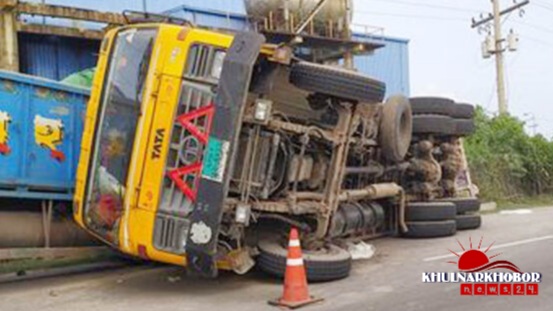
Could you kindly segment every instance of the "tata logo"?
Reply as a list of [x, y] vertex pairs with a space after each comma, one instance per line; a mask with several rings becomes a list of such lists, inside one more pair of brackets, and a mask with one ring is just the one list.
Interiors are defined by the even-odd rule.
[[151, 157], [153, 159], [158, 159], [162, 156], [161, 155], [162, 146], [165, 134], [165, 129], [157, 129], [155, 135], [153, 149]]

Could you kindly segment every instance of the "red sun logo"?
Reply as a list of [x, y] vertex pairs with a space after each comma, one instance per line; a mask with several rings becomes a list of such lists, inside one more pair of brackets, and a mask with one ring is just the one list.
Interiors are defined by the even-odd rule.
[[451, 253], [458, 257], [458, 261], [448, 261], [448, 263], [457, 265], [459, 270], [468, 273], [485, 271], [495, 269], [507, 269], [517, 273], [521, 273], [518, 267], [509, 261], [498, 261], [490, 262], [490, 260], [502, 254], [501, 253], [488, 257], [487, 253], [491, 248], [495, 242], [492, 242], [483, 252], [481, 249], [483, 238], [482, 236], [480, 240], [477, 249], [473, 249], [473, 245], [471, 237], [469, 237], [470, 248], [467, 250], [457, 239], [457, 241], [463, 252], [460, 254], [449, 249]]

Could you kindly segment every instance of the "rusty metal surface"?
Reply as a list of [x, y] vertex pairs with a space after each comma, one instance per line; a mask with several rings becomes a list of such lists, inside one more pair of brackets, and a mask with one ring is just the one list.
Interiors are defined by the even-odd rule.
[[[0, 69], [14, 71], [18, 71], [19, 69], [18, 41], [16, 27], [17, 21], [15, 15], [10, 12], [10, 6], [5, 6], [0, 8]], [[0, 0], [0, 3], [5, 2]]]
[[70, 7], [54, 5], [29, 3], [27, 2], [19, 2], [14, 6], [13, 1], [9, 0], [5, 1], [0, 1], [0, 9], [3, 10], [7, 8], [13, 8], [17, 13], [26, 14], [37, 15], [80, 20], [103, 23], [120, 25], [127, 24], [122, 14], [96, 11], [92, 10]]
[[463, 155], [461, 151], [459, 139], [455, 138], [450, 140], [452, 141], [445, 142], [440, 145], [440, 149], [442, 153], [440, 164], [442, 169], [442, 177], [440, 184], [443, 190], [443, 197], [452, 197], [456, 196], [456, 179], [463, 169]]
[[264, 202], [258, 202], [252, 205], [252, 210], [274, 213], [280, 213], [291, 214], [293, 210], [295, 215], [306, 214], [315, 214], [319, 212], [324, 208], [320, 202], [312, 201], [302, 201], [293, 203], [289, 201], [268, 201]]
[[338, 197], [342, 187], [342, 183], [345, 175], [346, 163], [352, 135], [354, 131], [355, 122], [353, 122], [353, 117], [352, 110], [349, 104], [336, 107], [338, 112], [339, 120], [337, 125], [334, 130], [333, 136], [337, 137], [336, 148], [333, 150], [329, 173], [330, 179], [326, 186], [325, 191], [324, 205], [329, 207], [328, 210], [318, 216], [318, 224], [316, 233], [316, 237], [320, 239], [325, 237], [329, 229], [331, 216], [338, 208]]
[[442, 177], [442, 170], [440, 165], [433, 155], [434, 143], [429, 140], [421, 140], [414, 148], [414, 157], [410, 161], [410, 165], [407, 170], [407, 175], [410, 182], [408, 188], [409, 193], [417, 198], [417, 201], [425, 201], [437, 197], [441, 191], [439, 184]]
[[306, 126], [289, 122], [277, 120], [270, 120], [268, 126], [269, 129], [277, 130], [281, 130], [289, 132], [296, 134], [304, 134], [308, 133], [311, 137], [322, 138], [331, 142], [337, 143], [339, 141], [337, 137], [332, 133], [326, 130], [325, 130], [311, 126]]
[[104, 31], [65, 27], [49, 25], [29, 24], [18, 23], [17, 28], [18, 32], [23, 32], [36, 34], [47, 35], [51, 35], [82, 38], [89, 39], [99, 40], [103, 39], [104, 35]]
[[11, 9], [15, 8], [15, 5], [16, 7], [18, 1], [16, 0], [0, 0], [0, 9], [6, 11], [10, 10]]
[[401, 187], [395, 183], [382, 183], [380, 184], [376, 184], [370, 185], [363, 189], [350, 190], [342, 191], [339, 196], [339, 201], [354, 201], [361, 200], [365, 199], [374, 200], [385, 198], [390, 198], [398, 196], [402, 190], [402, 187]]

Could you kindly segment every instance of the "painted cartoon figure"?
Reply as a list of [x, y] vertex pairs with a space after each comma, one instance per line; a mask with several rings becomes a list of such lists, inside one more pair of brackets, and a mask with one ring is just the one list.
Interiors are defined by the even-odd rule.
[[57, 146], [63, 142], [64, 131], [64, 127], [62, 121], [60, 120], [45, 118], [39, 115], [36, 115], [34, 121], [35, 135], [35, 141], [38, 145], [42, 147], [50, 150], [51, 157], [61, 162], [65, 160], [65, 156], [62, 151], [57, 150]]
[[0, 112], [0, 154], [3, 155], [8, 155], [11, 151], [10, 147], [8, 146], [9, 136], [9, 123], [11, 122], [11, 118], [9, 114], [7, 112], [1, 111]]

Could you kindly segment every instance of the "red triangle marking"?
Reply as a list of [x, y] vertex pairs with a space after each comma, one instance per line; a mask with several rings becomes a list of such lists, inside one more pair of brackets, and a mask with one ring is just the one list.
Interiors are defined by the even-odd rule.
[[[179, 116], [177, 117], [177, 121], [187, 130], [203, 144], [206, 145], [208, 141], [209, 133], [211, 127], [213, 115], [215, 110], [213, 103]], [[206, 131], [204, 132], [191, 122], [196, 119], [202, 118], [203, 117], [207, 117], [207, 121], [205, 125]]]
[[[194, 187], [190, 187], [188, 183], [181, 178], [187, 175], [193, 174], [198, 177], [200, 172], [202, 168], [202, 164], [203, 163], [199, 162], [194, 163], [194, 164], [178, 168], [168, 172], [168, 176], [176, 185], [183, 193], [187, 198], [194, 202], [196, 201], [197, 193], [197, 189], [196, 185]], [[199, 178], [196, 178], [195, 183], [197, 184]]]

